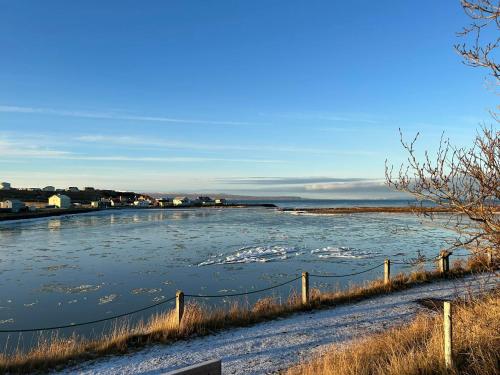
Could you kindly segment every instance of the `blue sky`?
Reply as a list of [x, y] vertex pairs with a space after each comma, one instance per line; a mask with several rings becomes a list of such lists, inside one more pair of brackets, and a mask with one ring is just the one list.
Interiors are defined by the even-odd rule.
[[491, 124], [488, 110], [495, 107], [496, 96], [486, 88], [485, 71], [465, 67], [453, 50], [457, 32], [469, 22], [457, 1], [293, 1], [261, 0], [247, 1], [84, 1], [0, 1], [0, 178], [17, 186], [87, 186], [156, 192], [220, 192], [257, 195], [286, 195], [329, 198], [388, 197], [382, 183], [386, 158], [398, 165], [405, 157], [399, 145], [399, 126], [410, 137], [420, 130], [420, 147], [435, 150], [442, 130], [458, 145], [469, 144], [480, 123]]

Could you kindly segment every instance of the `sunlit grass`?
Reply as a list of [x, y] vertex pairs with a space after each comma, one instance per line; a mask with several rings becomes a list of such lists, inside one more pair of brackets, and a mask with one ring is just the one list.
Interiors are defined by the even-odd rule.
[[435, 316], [420, 314], [409, 324], [388, 330], [342, 346], [333, 346], [322, 356], [288, 370], [285, 375], [395, 375], [438, 374], [497, 375], [500, 370], [500, 292], [496, 291], [481, 299], [475, 299], [453, 304], [453, 339], [455, 368], [447, 371], [444, 364], [443, 349], [443, 318], [441, 313]]

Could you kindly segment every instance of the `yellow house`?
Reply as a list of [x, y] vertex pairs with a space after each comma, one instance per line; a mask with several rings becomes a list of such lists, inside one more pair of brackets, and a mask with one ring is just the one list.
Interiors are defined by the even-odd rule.
[[49, 198], [49, 202], [48, 200], [49, 205], [56, 206], [54, 207], [66, 209], [71, 207], [71, 200], [68, 196], [61, 194], [57, 194], [50, 197]]

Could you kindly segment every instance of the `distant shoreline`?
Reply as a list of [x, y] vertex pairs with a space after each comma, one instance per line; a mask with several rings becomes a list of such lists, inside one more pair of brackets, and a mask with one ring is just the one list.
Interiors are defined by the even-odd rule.
[[244, 208], [260, 207], [277, 209], [282, 212], [288, 212], [305, 213], [321, 215], [344, 214], [369, 213], [425, 213], [450, 213], [454, 212], [453, 210], [439, 207], [416, 207], [408, 206], [402, 207], [386, 206], [349, 207], [321, 208], [280, 208], [274, 204], [270, 203], [229, 203], [224, 205], [198, 206], [181, 206], [159, 207], [124, 207], [108, 208], [104, 209], [100, 208], [83, 208], [61, 209], [55, 209], [31, 212], [11, 213], [0, 213], [0, 222], [5, 221], [9, 221], [61, 216], [68, 215], [75, 215], [93, 212], [123, 210], [142, 210], [146, 209], [161, 210], [196, 209]]
[[279, 211], [290, 212], [320, 214], [341, 214], [364, 213], [421, 213], [425, 212], [438, 213], [449, 213], [454, 212], [453, 210], [439, 207], [414, 207], [410, 206], [400, 207], [393, 207], [390, 206], [386, 207], [347, 207], [325, 208], [283, 208]]
[[123, 210], [142, 210], [146, 209], [163, 210], [192, 209], [221, 208], [249, 208], [253, 207], [274, 208], [279, 208], [275, 205], [270, 203], [268, 204], [240, 204], [236, 203], [234, 204], [231, 203], [223, 205], [203, 206], [182, 206], [160, 207], [138, 207], [132, 206], [128, 207], [106, 208], [107, 209], [97, 208], [82, 208], [60, 209], [43, 210], [31, 212], [9, 213], [0, 213], [0, 222], [5, 221], [11, 221], [60, 216], [83, 214], [93, 212]]

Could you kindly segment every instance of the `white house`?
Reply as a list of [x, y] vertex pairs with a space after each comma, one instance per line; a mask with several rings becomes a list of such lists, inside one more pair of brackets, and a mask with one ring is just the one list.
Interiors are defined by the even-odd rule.
[[57, 194], [51, 196], [48, 201], [49, 204], [58, 208], [62, 208], [66, 209], [71, 207], [71, 200], [68, 196], [61, 194]]
[[54, 186], [47, 186], [43, 188], [42, 187], [42, 191], [49, 192], [55, 192], [56, 190]]
[[11, 184], [7, 182], [2, 182], [0, 185], [0, 190], [10, 190], [11, 188]]
[[226, 199], [222, 198], [217, 198], [219, 199], [215, 199], [215, 204], [219, 205], [223, 205], [226, 204]]
[[119, 198], [111, 198], [110, 201], [110, 206], [115, 207], [120, 207], [125, 206], [125, 203]]
[[141, 207], [149, 207], [151, 203], [149, 200], [137, 200], [135, 201], [134, 202], [134, 206]]
[[177, 197], [173, 199], [173, 205], [176, 206], [189, 205], [190, 201], [189, 198], [185, 197]]
[[18, 212], [25, 207], [25, 204], [19, 200], [15, 199], [9, 199], [11, 200], [6, 200], [0, 203], [0, 208], [8, 209], [12, 210], [10, 211], [16, 213]]

